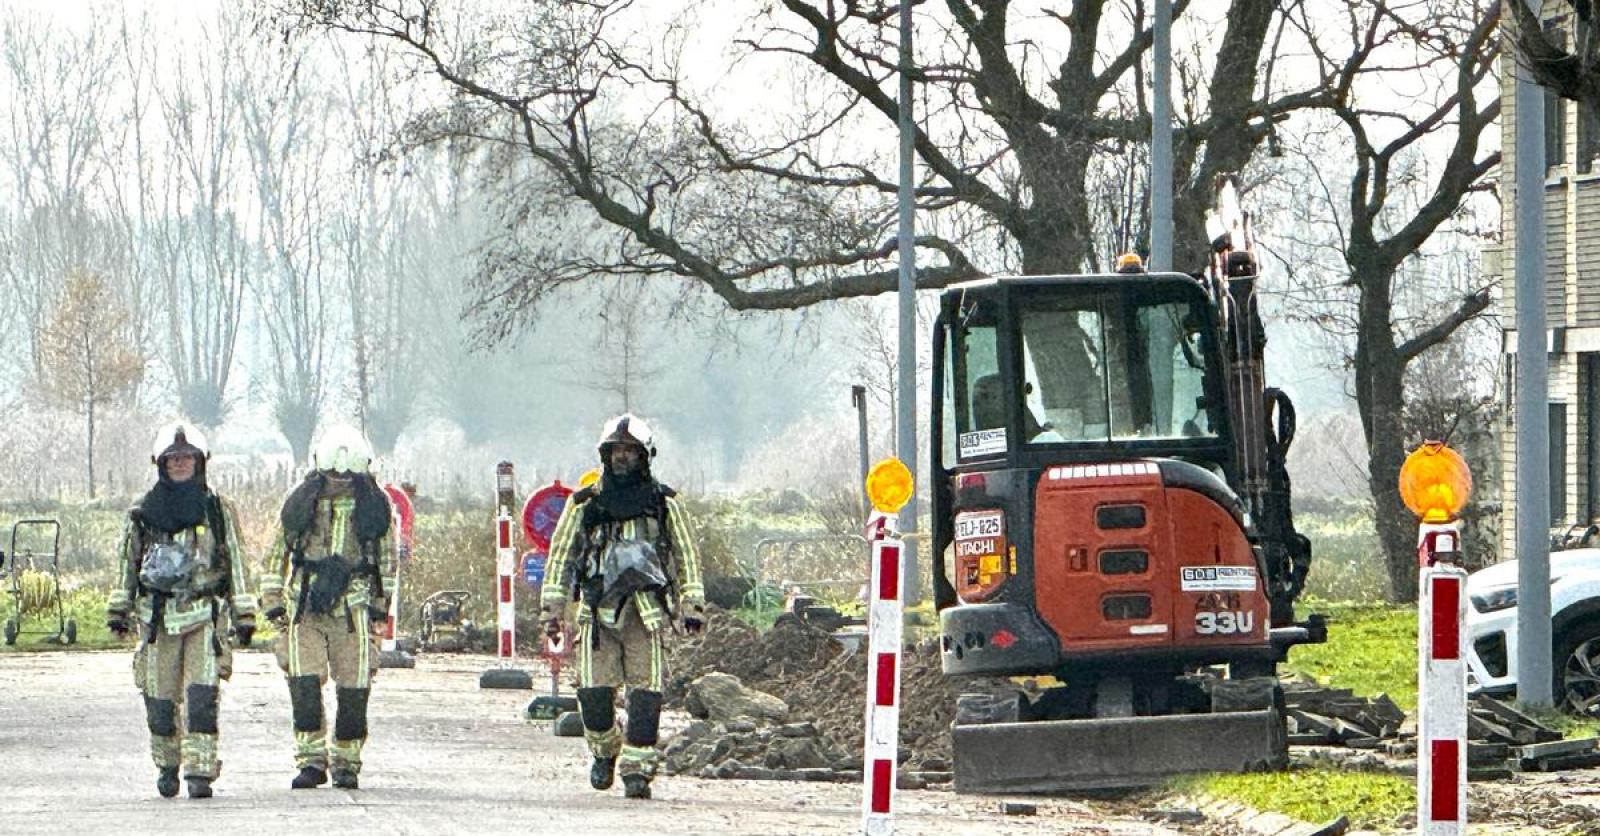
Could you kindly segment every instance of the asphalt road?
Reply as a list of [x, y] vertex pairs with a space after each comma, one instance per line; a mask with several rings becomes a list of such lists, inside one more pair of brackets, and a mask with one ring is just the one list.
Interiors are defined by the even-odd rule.
[[[476, 676], [491, 660], [467, 656], [423, 656], [415, 670], [383, 670], [374, 689], [361, 790], [289, 790], [293, 769], [289, 704], [282, 677], [268, 653], [240, 653], [231, 683], [225, 683], [221, 716], [223, 768], [213, 800], [163, 799], [156, 794], [140, 700], [130, 674], [131, 652], [7, 653], [0, 660], [0, 834], [311, 833], [425, 834], [560, 833], [683, 834], [814, 834], [859, 832], [860, 785], [702, 780], [662, 775], [649, 802], [623, 799], [619, 786], [601, 794], [586, 785], [587, 755], [579, 739], [553, 737], [547, 723], [528, 723], [519, 716], [530, 692], [479, 690]], [[1038, 816], [1002, 816], [994, 798], [959, 796], [946, 791], [907, 791], [898, 794], [897, 832], [909, 834], [1165, 834], [1174, 832], [1136, 820], [1109, 818], [1085, 805], [1062, 799], [1036, 799]], [[667, 717], [668, 728], [682, 724], [684, 717]], [[537, 683], [543, 670], [529, 662]]]

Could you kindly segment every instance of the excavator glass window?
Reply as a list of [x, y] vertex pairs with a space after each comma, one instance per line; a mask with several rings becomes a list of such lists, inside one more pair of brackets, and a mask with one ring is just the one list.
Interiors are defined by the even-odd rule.
[[1025, 295], [1018, 306], [1021, 346], [1024, 440], [1031, 444], [1208, 437], [1214, 435], [1204, 399], [1209, 351], [1205, 345], [1204, 312], [1188, 301], [1145, 301], [1133, 294], [1054, 291]]

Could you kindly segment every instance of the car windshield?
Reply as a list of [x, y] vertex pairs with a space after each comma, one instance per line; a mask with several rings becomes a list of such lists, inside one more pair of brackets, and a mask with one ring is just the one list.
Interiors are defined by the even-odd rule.
[[[1202, 438], [1216, 435], [1205, 398], [1210, 359], [1209, 320], [1202, 302], [1187, 294], [1164, 293], [1152, 299], [1133, 291], [1066, 285], [1025, 288], [1018, 295], [1017, 321], [1020, 331], [1020, 400], [1023, 443], [1030, 445], [1078, 442]], [[1008, 401], [999, 365], [996, 305], [989, 302], [965, 306], [963, 321], [949, 332], [946, 354], [946, 434], [958, 437], [960, 459], [993, 454], [1006, 450]]]

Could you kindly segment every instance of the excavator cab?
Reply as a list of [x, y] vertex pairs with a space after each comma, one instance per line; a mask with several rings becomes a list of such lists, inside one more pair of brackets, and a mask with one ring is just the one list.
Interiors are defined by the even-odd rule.
[[1228, 251], [1226, 239], [1211, 277], [1129, 271], [1106, 275], [1007, 277], [970, 282], [945, 290], [934, 332], [933, 423], [933, 570], [943, 668], [950, 675], [1052, 678], [1057, 686], [959, 714], [954, 734], [957, 790], [1034, 792], [1143, 785], [1176, 773], [1271, 768], [1287, 762], [1286, 738], [1276, 668], [1292, 645], [1326, 639], [1320, 618], [1296, 624], [1293, 607], [1310, 560], [1309, 542], [1293, 530], [1284, 460], [1294, 424], [1288, 399], [1260, 384], [1264, 335], [1254, 310], [1254, 261]]

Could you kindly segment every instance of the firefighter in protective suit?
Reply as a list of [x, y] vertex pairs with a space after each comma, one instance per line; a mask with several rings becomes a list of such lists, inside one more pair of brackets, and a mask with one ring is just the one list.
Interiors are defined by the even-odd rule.
[[[296, 774], [290, 786], [304, 790], [327, 783], [330, 771], [335, 788], [358, 789], [362, 747], [368, 735], [367, 712], [371, 683], [378, 667], [375, 624], [385, 621], [388, 609], [384, 579], [393, 569], [383, 564], [389, 557], [390, 507], [387, 497], [370, 474], [371, 448], [360, 431], [348, 426], [334, 426], [325, 431], [313, 446], [314, 470], [287, 496], [281, 511], [281, 532], [268, 556], [261, 599], [268, 618], [281, 628], [276, 658], [287, 676], [294, 728]], [[327, 737], [322, 688], [330, 676], [336, 685], [336, 709], [331, 743]]]
[[153, 760], [158, 768], [157, 791], [165, 798], [177, 795], [180, 765], [184, 768], [189, 798], [209, 798], [220, 767], [217, 751], [219, 682], [231, 674], [232, 640], [248, 647], [255, 629], [256, 599], [249, 591], [246, 563], [234, 506], [208, 488], [206, 480], [207, 443], [201, 432], [181, 422], [161, 428], [151, 452], [159, 480], [129, 512], [119, 557], [118, 582], [108, 598], [107, 626], [118, 638], [140, 634], [133, 664], [134, 679], [144, 699]]
[[[650, 464], [656, 452], [649, 426], [629, 414], [607, 422], [598, 447], [603, 469], [599, 481], [575, 493], [569, 500], [552, 535], [549, 564], [541, 591], [541, 617], [552, 636], [561, 630], [568, 601], [577, 597], [578, 702], [593, 761], [589, 778], [594, 789], [608, 789], [619, 771], [628, 798], [648, 798], [657, 762], [656, 749], [664, 676], [663, 632], [675, 620], [691, 635], [702, 629], [705, 620], [704, 593], [692, 528], [673, 491], [653, 478]], [[615, 720], [617, 690], [627, 685], [626, 728], [619, 733]]]

